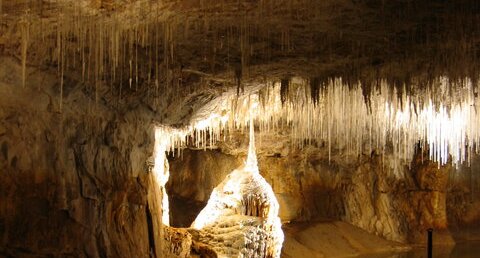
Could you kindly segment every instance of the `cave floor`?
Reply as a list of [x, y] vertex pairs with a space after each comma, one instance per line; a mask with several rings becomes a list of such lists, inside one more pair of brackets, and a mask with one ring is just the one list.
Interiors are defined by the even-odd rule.
[[314, 223], [310, 222], [306, 223], [293, 223], [284, 225], [283, 228], [285, 235], [285, 240], [283, 246], [282, 257], [313, 257], [329, 257], [333, 258], [348, 257], [366, 255], [365, 257], [372, 257], [372, 255], [382, 253], [396, 253], [409, 251], [410, 247], [378, 237], [352, 225], [341, 221], [320, 221]]
[[[323, 219], [306, 222], [294, 222], [282, 225], [285, 236], [281, 257], [288, 258], [301, 258], [305, 257], [318, 258], [338, 258], [349, 257], [372, 258], [422, 258], [426, 257], [426, 252], [425, 248], [414, 247], [396, 242], [390, 241], [367, 232], [346, 222]], [[453, 246], [450, 245], [434, 247], [434, 258], [475, 258], [480, 257], [480, 229], [473, 228], [466, 231], [453, 231], [452, 234], [457, 244]], [[175, 215], [171, 217], [172, 226], [183, 228], [189, 227], [196, 216], [206, 203], [198, 202], [172, 195], [170, 198], [170, 211]]]
[[[469, 241], [467, 242], [459, 243], [454, 246], [446, 246], [434, 247], [433, 252], [433, 257], [438, 258], [478, 258], [480, 255], [480, 241]], [[427, 256], [425, 248], [417, 248], [407, 252], [397, 253], [388, 253], [376, 254], [372, 255], [360, 256], [362, 258], [423, 258]]]
[[[301, 257], [324, 258], [361, 257], [362, 258], [422, 258], [426, 257], [426, 249], [417, 247], [413, 248], [407, 245], [383, 239], [345, 222], [337, 221], [328, 221], [323, 221], [285, 224], [283, 228], [285, 234], [285, 238], [282, 251], [282, 257], [288, 258]], [[480, 257], [480, 240], [470, 236], [456, 239], [461, 241], [453, 246], [448, 245], [444, 246], [434, 246], [433, 253], [435, 258], [476, 258]]]

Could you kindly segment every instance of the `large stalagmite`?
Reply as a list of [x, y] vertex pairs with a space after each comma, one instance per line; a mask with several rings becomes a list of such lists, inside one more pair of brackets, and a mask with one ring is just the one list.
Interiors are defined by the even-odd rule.
[[271, 187], [259, 173], [255, 151], [254, 142], [253, 123], [251, 119], [250, 124], [250, 145], [246, 164], [230, 173], [223, 182], [213, 190], [207, 205], [200, 213], [192, 225], [192, 233], [196, 241], [209, 246], [221, 257], [280, 257], [283, 240], [280, 218], [278, 217], [279, 205]]

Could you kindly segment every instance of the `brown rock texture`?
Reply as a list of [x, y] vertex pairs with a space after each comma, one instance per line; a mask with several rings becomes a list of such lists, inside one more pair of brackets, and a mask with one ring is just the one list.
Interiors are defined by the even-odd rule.
[[192, 235], [185, 229], [178, 229], [170, 227], [164, 227], [163, 243], [169, 243], [162, 245], [163, 251], [160, 253], [164, 254], [168, 254], [168, 257], [177, 258], [190, 257], [190, 253], [192, 248]]
[[[1, 58], [0, 67], [0, 256], [27, 257], [31, 255], [36, 257], [148, 257], [154, 253], [160, 254], [160, 226], [158, 222], [161, 215], [161, 192], [147, 168], [147, 160], [153, 151], [153, 129], [141, 110], [122, 111], [113, 109], [102, 102], [97, 102], [80, 87], [65, 88], [63, 111], [59, 109], [58, 99], [52, 98], [57, 92], [54, 76], [47, 72], [29, 71], [31, 75], [27, 87], [19, 86], [19, 65], [11, 59]], [[43, 84], [41, 88], [33, 83]]]
[[[449, 165], [439, 168], [437, 164], [429, 161], [418, 152], [412, 164], [406, 165], [395, 164], [392, 158], [387, 155], [383, 157], [374, 153], [357, 157], [353, 157], [336, 152], [329, 163], [326, 149], [310, 147], [298, 152], [293, 149], [283, 151], [286, 155], [281, 155], [281, 151], [277, 145], [282, 145], [281, 141], [275, 141], [273, 150], [278, 154], [270, 152], [260, 139], [259, 150], [259, 171], [272, 187], [280, 204], [280, 216], [283, 221], [309, 221], [321, 218], [344, 221], [389, 240], [418, 244], [426, 242], [426, 230], [432, 227], [435, 231], [435, 244], [451, 244], [455, 242], [449, 229], [458, 225], [475, 225], [479, 214], [475, 209], [476, 202], [466, 201], [472, 195], [465, 187], [467, 180], [462, 182], [459, 175], [464, 175], [461, 171], [457, 171]], [[230, 141], [218, 145], [223, 146], [230, 145], [231, 148], [210, 151], [196, 150], [184, 150], [183, 157], [171, 159], [171, 177], [166, 191], [180, 198], [194, 199], [200, 203], [206, 203], [208, 194], [244, 156], [244, 145], [241, 140], [235, 144]], [[183, 206], [181, 201], [170, 206]], [[175, 217], [183, 215], [172, 213], [174, 224]], [[191, 221], [197, 214], [189, 214]], [[457, 179], [452, 181], [453, 174], [457, 175]], [[476, 186], [479, 181], [472, 181]]]
[[478, 172], [480, 169], [480, 156], [473, 156], [470, 167], [463, 166], [458, 168], [450, 174], [448, 184], [447, 205], [448, 221], [449, 227], [456, 239], [461, 241], [466, 240], [479, 240], [480, 224], [480, 195], [478, 194], [480, 190], [480, 176]]

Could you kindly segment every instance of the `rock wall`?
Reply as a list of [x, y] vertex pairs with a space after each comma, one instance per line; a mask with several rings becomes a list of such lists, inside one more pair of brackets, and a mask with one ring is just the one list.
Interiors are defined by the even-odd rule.
[[148, 257], [155, 252], [159, 258], [161, 250], [161, 227], [158, 223], [161, 216], [161, 193], [146, 165], [148, 157], [152, 155], [154, 138], [150, 115], [140, 108], [123, 112], [105, 104], [105, 99], [96, 101], [79, 82], [69, 81], [65, 84], [62, 108], [60, 108], [59, 86], [55, 74], [30, 69], [26, 87], [22, 89], [19, 65], [13, 59], [2, 58], [0, 62], [0, 256], [22, 257], [31, 255], [38, 257]]
[[456, 239], [463, 240], [480, 240], [480, 172], [480, 156], [477, 155], [472, 158], [471, 167], [462, 166], [452, 173], [450, 174], [448, 186], [447, 205], [448, 222], [451, 230]]
[[[395, 165], [392, 158], [387, 155], [383, 157], [374, 153], [355, 157], [342, 155], [337, 152], [333, 153], [331, 160], [328, 159], [328, 152], [323, 148], [311, 148], [300, 151], [291, 150], [285, 155], [278, 149], [259, 151], [259, 171], [272, 187], [280, 204], [280, 216], [283, 221], [310, 221], [324, 218], [345, 221], [384, 238], [405, 243], [422, 243], [426, 241], [425, 234], [427, 228], [434, 228], [436, 232], [435, 242], [445, 244], [454, 243], [450, 229], [454, 223], [470, 226], [478, 221], [478, 213], [475, 208], [477, 204], [466, 200], [474, 194], [462, 188], [469, 182], [467, 174], [455, 170], [450, 166], [438, 168], [437, 164], [423, 159], [420, 152], [410, 166]], [[171, 174], [167, 189], [168, 193], [184, 199], [193, 199], [199, 202], [206, 202], [213, 187], [223, 180], [231, 168], [237, 166], [244, 156], [241, 143], [236, 151], [222, 149], [209, 151], [193, 150], [185, 150], [182, 157], [171, 159]], [[174, 208], [172, 212], [173, 222], [182, 214], [175, 214]], [[190, 214], [191, 218], [182, 218], [183, 221], [193, 220], [197, 214]], [[172, 207], [184, 205], [180, 203], [170, 203]], [[470, 170], [478, 170], [474, 164]], [[472, 184], [478, 185], [478, 181], [471, 181]], [[458, 178], [452, 181], [453, 174]], [[467, 216], [462, 215], [467, 209]]]

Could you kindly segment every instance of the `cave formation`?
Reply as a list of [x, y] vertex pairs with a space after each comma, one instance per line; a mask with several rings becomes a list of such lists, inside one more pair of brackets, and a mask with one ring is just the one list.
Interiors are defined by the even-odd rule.
[[0, 257], [410, 257], [426, 257], [427, 229], [433, 229], [433, 257], [475, 257], [480, 251], [480, 149], [479, 72], [480, 62], [480, 2], [473, 0], [255, 0], [0, 0]]

